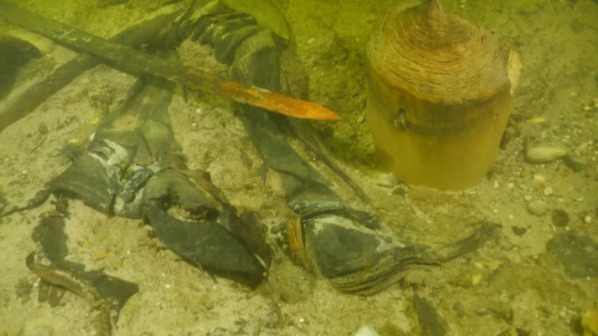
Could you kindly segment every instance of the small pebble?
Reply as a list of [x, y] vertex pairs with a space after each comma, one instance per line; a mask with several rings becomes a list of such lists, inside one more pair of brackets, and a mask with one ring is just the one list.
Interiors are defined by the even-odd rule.
[[466, 313], [465, 311], [465, 307], [462, 301], [457, 301], [452, 307], [458, 317], [464, 317]]
[[589, 224], [593, 221], [592, 220], [591, 216], [588, 215], [584, 217], [584, 223]]
[[563, 158], [563, 161], [567, 167], [576, 172], [583, 170], [587, 165], [587, 161], [582, 158], [582, 157], [574, 155], [568, 155]]
[[471, 281], [472, 285], [475, 286], [479, 284], [482, 279], [482, 275], [478, 273], [474, 275], [473, 274]]
[[589, 142], [585, 142], [576, 147], [575, 150], [576, 153], [584, 153], [588, 150], [589, 146], [593, 143], [590, 141]]
[[405, 196], [407, 194], [407, 190], [404, 188], [400, 186], [395, 188], [391, 191], [391, 195]]
[[42, 122], [39, 126], [38, 128], [38, 132], [43, 135], [49, 133], [49, 129], [47, 125], [46, 124]]
[[391, 188], [395, 187], [398, 183], [397, 179], [391, 174], [380, 174], [376, 180], [376, 184], [379, 186], [387, 188]]
[[379, 336], [379, 335], [372, 327], [365, 325], [366, 326], [362, 326], [354, 335], [355, 336]]
[[276, 328], [280, 323], [280, 315], [277, 311], [273, 311], [266, 315], [266, 316], [264, 320], [264, 326], [267, 328]]
[[548, 196], [553, 194], [553, 188], [549, 186], [545, 188], [543, 192], [545, 196]]
[[536, 164], [545, 163], [551, 162], [562, 158], [566, 156], [568, 152], [568, 149], [562, 146], [536, 146], [527, 149], [524, 157], [527, 162]]
[[556, 209], [552, 211], [552, 223], [557, 227], [566, 227], [569, 222], [570, 218], [568, 214], [565, 210], [561, 209]]
[[525, 201], [530, 202], [532, 200], [532, 196], [530, 195], [525, 195], [524, 198]]
[[518, 236], [521, 236], [527, 232], [527, 228], [523, 227], [516, 226], [512, 226], [511, 229], [514, 234]]
[[546, 202], [541, 200], [535, 200], [528, 203], [528, 210], [533, 214], [537, 216], [541, 216], [545, 214], [548, 210], [548, 206]]

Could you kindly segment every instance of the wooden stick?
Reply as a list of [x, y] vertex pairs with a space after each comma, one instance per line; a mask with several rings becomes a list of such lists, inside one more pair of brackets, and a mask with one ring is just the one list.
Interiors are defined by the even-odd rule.
[[341, 120], [338, 115], [322, 106], [312, 102], [292, 98], [260, 88], [245, 85], [237, 82], [226, 80], [215, 75], [196, 69], [162, 60], [129, 47], [117, 44], [77, 29], [2, 2], [0, 2], [0, 17], [13, 24], [51, 39], [58, 43], [81, 52], [85, 52], [100, 58], [121, 70], [138, 75], [146, 74], [161, 78], [187, 86], [190, 90], [197, 90], [230, 98], [238, 102], [251, 105], [296, 118], [320, 120]]
[[[56, 68], [47, 77], [32, 85], [18, 95], [9, 99], [0, 110], [0, 132], [13, 123], [26, 116], [34, 110], [51, 96], [68, 84], [75, 78], [85, 71], [92, 68], [101, 63], [100, 59], [88, 54], [84, 53]], [[159, 33], [163, 31], [164, 27], [174, 20], [179, 13], [175, 13], [165, 14], [152, 18], [128, 28], [112, 38], [115, 42], [125, 44], [135, 48], [139, 48], [143, 45], [149, 45], [153, 46], [159, 44]]]

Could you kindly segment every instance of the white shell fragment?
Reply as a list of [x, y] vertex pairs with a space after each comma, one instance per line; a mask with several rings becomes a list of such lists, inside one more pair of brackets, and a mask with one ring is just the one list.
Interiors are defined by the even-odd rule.
[[554, 161], [560, 159], [564, 157], [568, 154], [568, 149], [562, 146], [549, 146], [542, 145], [528, 148], [525, 154], [525, 160], [529, 163], [535, 163], [537, 164], [542, 163], [546, 163]]

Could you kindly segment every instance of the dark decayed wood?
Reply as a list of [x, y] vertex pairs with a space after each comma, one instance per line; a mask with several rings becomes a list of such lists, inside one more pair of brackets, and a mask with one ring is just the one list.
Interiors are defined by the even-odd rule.
[[[29, 114], [56, 92], [68, 84], [75, 78], [85, 71], [94, 67], [100, 63], [101, 60], [88, 54], [80, 54], [80, 55], [60, 66], [55, 69], [50, 75], [29, 87], [17, 96], [7, 101], [4, 108], [0, 109], [0, 132], [15, 122]], [[155, 45], [162, 42], [160, 40], [160, 34], [169, 23], [176, 18], [179, 13], [161, 15], [138, 24], [116, 35], [112, 40], [137, 48], [147, 45]]]
[[184, 85], [191, 90], [201, 91], [230, 98], [238, 102], [263, 108], [267, 110], [298, 118], [321, 120], [340, 120], [338, 115], [322, 106], [312, 102], [292, 98], [263, 89], [224, 79], [206, 72], [163, 60], [130, 47], [121, 45], [90, 34], [83, 31], [10, 5], [0, 1], [0, 17], [8, 22], [49, 38], [67, 47], [96, 56], [118, 69], [138, 75], [145, 74], [161, 78]]

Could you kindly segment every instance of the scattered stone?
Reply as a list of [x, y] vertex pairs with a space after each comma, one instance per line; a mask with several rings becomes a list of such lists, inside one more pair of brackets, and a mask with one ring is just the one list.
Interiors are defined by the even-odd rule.
[[376, 180], [376, 184], [379, 186], [387, 188], [391, 188], [395, 187], [398, 183], [398, 181], [392, 174], [388, 174], [384, 173], [385, 174], [380, 174]]
[[587, 165], [587, 161], [581, 157], [576, 155], [568, 155], [563, 158], [563, 163], [564, 161], [565, 165], [571, 169], [576, 172], [583, 170]]
[[20, 300], [24, 302], [28, 301], [30, 296], [33, 289], [33, 284], [27, 279], [21, 279], [17, 284], [15, 287], [15, 293]]
[[406, 196], [408, 189], [402, 186], [398, 186], [391, 191], [391, 195]]
[[471, 284], [474, 286], [478, 285], [482, 279], [482, 275], [479, 273], [477, 273], [473, 275], [471, 280]]
[[267, 314], [264, 320], [264, 326], [267, 328], [275, 328], [280, 325], [280, 314], [276, 311], [272, 311], [268, 314]]
[[356, 336], [379, 336], [379, 334], [371, 327], [367, 325], [363, 326], [353, 335]]
[[552, 211], [552, 222], [554, 226], [559, 227], [565, 227], [569, 224], [570, 218], [568, 214], [565, 210], [561, 209], [556, 209]]
[[580, 153], [584, 153], [588, 151], [589, 146], [591, 146], [593, 142], [591, 141], [586, 141], [588, 142], [584, 142], [575, 148], [574, 152], [580, 154]]
[[591, 216], [587, 215], [584, 218], [584, 223], [589, 224], [593, 221], [592, 220]]
[[527, 228], [523, 227], [516, 226], [512, 226], [511, 229], [514, 234], [518, 236], [521, 236], [527, 232]]
[[547, 244], [547, 249], [558, 261], [567, 275], [572, 278], [593, 277], [598, 277], [598, 243], [588, 233], [580, 231], [575, 231], [571, 230], [559, 234], [553, 237]]
[[544, 146], [540, 145], [540, 146], [531, 147], [527, 149], [525, 155], [525, 159], [528, 163], [532, 163], [536, 164], [545, 163], [551, 162], [565, 157], [568, 153], [568, 148], [561, 146]]
[[458, 317], [462, 318], [466, 316], [465, 306], [464, 305], [462, 301], [457, 301], [452, 307]]
[[38, 128], [38, 132], [42, 135], [46, 135], [45, 134], [49, 133], [49, 129], [46, 123], [42, 122], [42, 124], [41, 122]]
[[533, 214], [537, 216], [541, 216], [545, 214], [548, 210], [548, 206], [546, 202], [541, 200], [535, 200], [528, 203], [528, 210]]
[[548, 196], [553, 194], [553, 188], [549, 186], [545, 188], [543, 192], [545, 196]]

